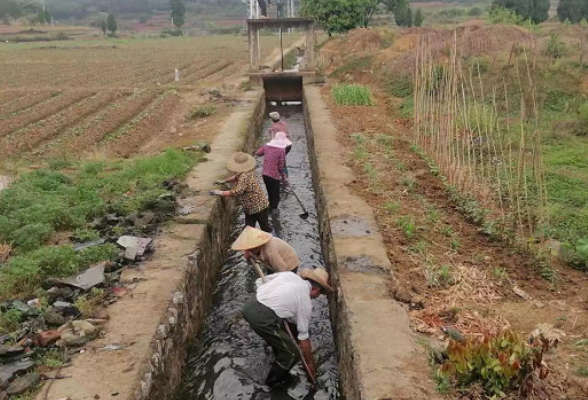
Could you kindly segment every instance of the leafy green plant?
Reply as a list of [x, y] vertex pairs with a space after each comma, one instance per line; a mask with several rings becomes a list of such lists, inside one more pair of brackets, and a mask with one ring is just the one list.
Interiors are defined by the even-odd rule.
[[397, 212], [400, 208], [401, 205], [400, 202], [396, 201], [389, 201], [384, 203], [384, 207], [388, 213], [393, 214]]
[[524, 18], [520, 16], [515, 12], [500, 6], [492, 6], [488, 13], [488, 20], [492, 23], [499, 24], [503, 24], [518, 25], [523, 24]]
[[586, 268], [588, 268], [588, 238], [583, 238], [577, 241], [575, 248], [576, 248], [576, 252], [581, 262], [583, 262]]
[[443, 225], [439, 230], [440, 233], [445, 236], [448, 237], [452, 236], [453, 232], [453, 230], [451, 226], [449, 225]]
[[57, 349], [52, 349], [47, 351], [40, 357], [39, 362], [42, 365], [46, 366], [50, 368], [57, 368], [63, 365], [67, 360], [67, 356], [64, 351], [56, 350]]
[[373, 102], [370, 89], [362, 85], [342, 84], [338, 84], [333, 87], [332, 94], [337, 105], [362, 106], [372, 106]]
[[416, 180], [412, 177], [404, 177], [401, 182], [403, 186], [405, 186], [409, 192], [413, 191], [416, 184]]
[[427, 243], [424, 241], [420, 241], [416, 243], [410, 246], [409, 245], [409, 250], [414, 253], [417, 254], [424, 254], [427, 248]]
[[95, 311], [99, 308], [106, 297], [106, 293], [102, 289], [94, 288], [87, 294], [81, 296], [76, 300], [75, 305], [80, 311], [84, 318], [90, 318]]
[[215, 114], [217, 110], [216, 107], [212, 106], [200, 106], [190, 112], [186, 118], [189, 121], [204, 118], [211, 116]]
[[503, 397], [511, 390], [520, 389], [524, 392], [533, 379], [532, 372], [538, 371], [541, 379], [547, 375], [547, 369], [542, 362], [543, 355], [554, 343], [542, 336], [530, 344], [514, 331], [509, 329], [495, 335], [489, 334], [479, 337], [467, 337], [463, 343], [450, 340], [447, 350], [448, 360], [439, 369], [440, 373], [449, 378], [452, 383], [461, 387], [479, 384], [483, 387], [488, 396]]
[[403, 216], [398, 219], [398, 224], [407, 240], [411, 240], [415, 237], [417, 228], [415, 224], [415, 222], [412, 216]]
[[413, 96], [413, 79], [408, 75], [395, 75], [387, 82], [387, 88], [390, 93], [394, 96], [400, 98], [405, 98]]
[[565, 44], [562, 40], [560, 35], [556, 33], [552, 33], [548, 41], [546, 50], [546, 54], [550, 57], [556, 59], [565, 57], [567, 53], [567, 49]]

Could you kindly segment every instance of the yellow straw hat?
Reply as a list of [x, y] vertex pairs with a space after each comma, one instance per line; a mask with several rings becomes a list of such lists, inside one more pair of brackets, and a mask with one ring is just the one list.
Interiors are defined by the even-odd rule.
[[272, 235], [266, 232], [247, 226], [231, 246], [233, 250], [240, 251], [253, 249], [261, 246], [269, 242], [273, 237]]
[[227, 168], [232, 171], [237, 173], [241, 173], [249, 171], [255, 168], [256, 164], [255, 158], [248, 154], [241, 152], [236, 152], [233, 156], [227, 163]]
[[333, 292], [333, 288], [328, 284], [329, 278], [329, 274], [325, 269], [321, 268], [314, 268], [316, 269], [308, 268], [304, 268], [299, 271], [299, 276], [304, 279], [308, 279], [313, 281], [317, 283], [330, 293]]

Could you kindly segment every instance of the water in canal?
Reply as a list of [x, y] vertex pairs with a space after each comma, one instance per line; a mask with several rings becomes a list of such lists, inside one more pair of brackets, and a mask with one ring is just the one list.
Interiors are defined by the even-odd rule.
[[[324, 295], [313, 301], [313, 314], [310, 326], [310, 334], [317, 366], [318, 390], [312, 390], [301, 364], [292, 369], [294, 380], [288, 388], [271, 390], [263, 384], [273, 359], [270, 348], [252, 331], [241, 315], [242, 304], [254, 295], [256, 274], [239, 253], [229, 250], [219, 273], [218, 283], [203, 331], [198, 337], [188, 354], [186, 372], [180, 392], [176, 400], [218, 400], [222, 399], [265, 400], [333, 400], [339, 398], [336, 354], [329, 317], [328, 301]], [[266, 113], [278, 111], [289, 127], [293, 146], [287, 158], [290, 182], [311, 215], [306, 221], [299, 217], [301, 210], [293, 195], [286, 193], [281, 198], [279, 223], [275, 225], [277, 235], [293, 246], [299, 255], [302, 267], [323, 265], [312, 181], [307, 149], [305, 125], [301, 106], [268, 106]], [[237, 237], [245, 224], [241, 213], [234, 223], [231, 241]], [[264, 136], [271, 121], [266, 118], [262, 131]]]

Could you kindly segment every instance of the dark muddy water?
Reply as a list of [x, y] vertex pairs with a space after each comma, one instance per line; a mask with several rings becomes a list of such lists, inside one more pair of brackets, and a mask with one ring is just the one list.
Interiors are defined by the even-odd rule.
[[[331, 329], [327, 299], [323, 296], [313, 301], [313, 313], [310, 331], [318, 372], [317, 376], [319, 390], [311, 390], [301, 363], [292, 370], [294, 378], [292, 384], [287, 388], [272, 391], [263, 384], [273, 359], [272, 351], [249, 327], [240, 314], [244, 302], [254, 295], [256, 274], [239, 253], [229, 250], [219, 273], [218, 284], [203, 332], [198, 337], [188, 355], [186, 373], [180, 393], [176, 400], [205, 400], [233, 399], [256, 400], [268, 399], [277, 400], [327, 400], [339, 399], [336, 354]], [[289, 181], [311, 215], [306, 221], [299, 217], [301, 210], [293, 195], [286, 193], [281, 197], [279, 221], [273, 221], [277, 236], [291, 244], [297, 250], [303, 267], [323, 265], [310, 168], [307, 151], [305, 127], [301, 106], [268, 106], [267, 112], [279, 111], [289, 127], [294, 146], [288, 156]], [[231, 241], [235, 239], [244, 226], [243, 218], [241, 214], [234, 223]], [[264, 136], [271, 121], [265, 120], [262, 131]]]

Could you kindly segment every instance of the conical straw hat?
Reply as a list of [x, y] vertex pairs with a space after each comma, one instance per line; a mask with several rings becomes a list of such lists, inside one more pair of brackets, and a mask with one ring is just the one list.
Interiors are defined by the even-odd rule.
[[275, 136], [271, 141], [267, 143], [268, 146], [280, 148], [285, 148], [291, 145], [292, 145], [292, 143], [287, 137], [285, 133], [286, 132], [277, 132]]
[[237, 173], [241, 173], [249, 171], [256, 167], [256, 162], [254, 158], [250, 155], [242, 152], [236, 152], [233, 156], [227, 163], [227, 168], [232, 171]]
[[329, 274], [325, 269], [321, 268], [314, 268], [316, 269], [309, 268], [305, 268], [300, 270], [299, 274], [300, 278], [312, 280], [320, 285], [329, 292], [333, 292], [333, 288], [328, 284], [329, 278]]
[[262, 231], [258, 229], [247, 226], [232, 245], [232, 249], [238, 251], [248, 250], [256, 248], [261, 246], [265, 244], [270, 241], [273, 237], [272, 235], [266, 232]]

